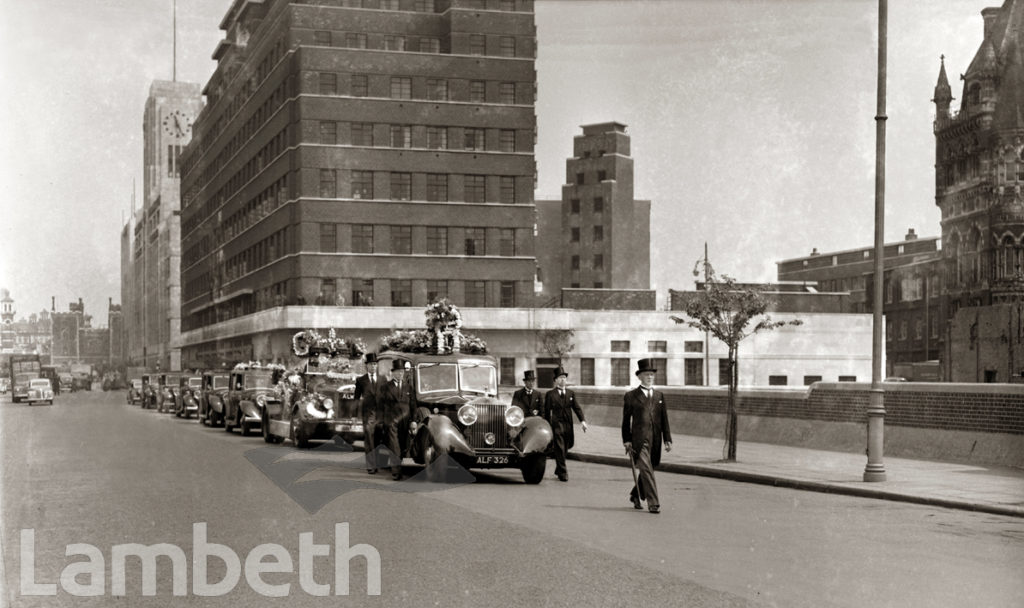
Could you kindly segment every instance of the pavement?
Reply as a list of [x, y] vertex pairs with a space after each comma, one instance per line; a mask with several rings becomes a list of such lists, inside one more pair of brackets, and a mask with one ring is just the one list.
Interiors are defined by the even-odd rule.
[[[724, 439], [673, 434], [673, 450], [667, 453], [663, 450], [661, 463], [656, 471], [703, 476], [796, 489], [912, 503], [1024, 518], [1024, 469], [898, 458], [883, 457], [886, 481], [863, 482], [867, 455], [819, 450], [743, 441], [741, 437], [737, 445], [736, 462], [723, 462]], [[626, 467], [631, 466], [622, 446], [621, 429], [590, 425], [586, 434], [577, 426], [575, 432], [575, 446], [569, 454], [569, 459]]]

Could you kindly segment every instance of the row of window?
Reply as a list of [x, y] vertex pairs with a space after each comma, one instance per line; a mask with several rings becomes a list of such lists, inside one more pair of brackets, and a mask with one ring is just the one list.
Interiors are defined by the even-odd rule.
[[[399, 201], [424, 200], [430, 202], [450, 202], [515, 204], [517, 200], [516, 195], [516, 176], [498, 176], [447, 174], [417, 174], [402, 172], [387, 172], [387, 181], [388, 189], [386, 197], [381, 197], [379, 192], [375, 192], [375, 171], [347, 171], [349, 184], [339, 184], [339, 171], [334, 169], [319, 169], [319, 198], [339, 198], [339, 185], [348, 185], [351, 198], [363, 200], [380, 199]], [[461, 201], [453, 201], [449, 188], [456, 180], [460, 181], [463, 193]], [[413, 199], [414, 182], [418, 177], [423, 179], [423, 199]], [[490, 178], [497, 187], [493, 189], [494, 198], [489, 201], [487, 184]], [[346, 198], [342, 192], [341, 198]]]
[[[596, 184], [608, 180], [608, 174], [606, 170], [598, 170], [596, 173]], [[575, 176], [575, 181], [576, 185], [586, 185], [586, 172], [577, 172]]]
[[[595, 214], [601, 214], [604, 210], [604, 197], [594, 197], [592, 201], [591, 211]], [[581, 201], [577, 198], [572, 198], [570, 201], [570, 214], [579, 214], [581, 210]]]
[[[319, 223], [319, 251], [328, 253], [343, 252], [360, 253], [450, 255], [487, 256], [487, 227], [468, 227], [461, 230], [464, 237], [461, 244], [449, 241], [449, 226], [425, 226], [425, 244], [422, 252], [413, 247], [413, 226], [405, 225], [383, 225]], [[512, 228], [497, 228], [496, 232], [498, 240], [498, 256], [517, 256], [516, 230]], [[346, 227], [351, 231], [351, 246], [347, 252], [340, 247], [338, 238], [339, 226]], [[384, 251], [379, 246], [380, 242], [375, 241], [375, 232], [383, 236], [382, 241], [388, 245]]]
[[[899, 321], [889, 320], [886, 321], [886, 341], [891, 342], [895, 340], [900, 341], [904, 341], [911, 339], [909, 332], [910, 321], [904, 319]], [[924, 340], [925, 322], [923, 318], [916, 318], [912, 320], [913, 324], [913, 340]], [[938, 315], [933, 313], [930, 317], [929, 322], [929, 337], [936, 340], [939, 336], [939, 324]]]
[[[604, 241], [604, 226], [597, 225], [592, 227], [592, 242], [596, 243]], [[580, 243], [580, 235], [581, 227], [570, 227], [570, 243]]]
[[313, 43], [318, 46], [335, 47], [438, 54], [444, 53], [463, 54], [478, 56], [494, 56], [508, 58], [514, 58], [521, 54], [517, 47], [517, 39], [513, 36], [491, 36], [490, 48], [488, 48], [489, 37], [484, 34], [469, 34], [465, 41], [466, 45], [453, 48], [451, 39], [447, 38], [443, 41], [436, 37], [414, 36], [377, 32], [340, 32], [328, 30], [315, 30], [313, 34]]
[[[443, 2], [439, 3], [435, 0], [341, 0], [341, 6], [351, 8], [360, 8], [397, 11], [436, 12], [439, 4], [445, 7], [449, 6], [451, 2]], [[524, 10], [532, 0], [462, 0], [456, 7], [474, 10], [487, 10], [510, 11]]]
[[[455, 149], [483, 151], [517, 152], [516, 129], [491, 129], [437, 125], [395, 124], [380, 124], [360, 122], [318, 121], [318, 142], [327, 145], [344, 145], [409, 149], [415, 148], [440, 150]], [[493, 134], [488, 142], [488, 130]]]
[[[316, 73], [315, 93], [326, 96], [346, 95], [359, 98], [385, 98], [407, 100], [447, 101], [511, 105], [519, 103], [532, 103], [532, 99], [523, 99], [529, 90], [526, 86], [532, 83], [518, 83], [511, 81], [498, 81], [451, 79], [432, 77], [395, 76], [384, 74], [321, 72]], [[344, 76], [348, 77], [347, 94], [342, 85]]]

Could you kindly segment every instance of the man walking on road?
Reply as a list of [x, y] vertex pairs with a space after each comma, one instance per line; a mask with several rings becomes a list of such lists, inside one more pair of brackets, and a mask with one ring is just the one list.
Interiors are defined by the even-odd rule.
[[535, 390], [536, 380], [535, 370], [525, 370], [523, 379], [524, 387], [516, 391], [513, 395], [511, 404], [520, 407], [523, 411], [525, 416], [533, 416], [540, 415], [543, 410], [543, 398], [540, 392]]
[[402, 445], [399, 435], [399, 428], [405, 429], [411, 418], [414, 396], [412, 392], [413, 374], [406, 374], [409, 363], [395, 358], [392, 367], [392, 377], [382, 390], [381, 395], [383, 417], [384, 443], [389, 450], [389, 463], [393, 479], [397, 481], [401, 479]]
[[636, 510], [642, 509], [641, 500], [646, 500], [650, 513], [660, 513], [660, 506], [653, 468], [660, 463], [662, 440], [667, 452], [671, 451], [672, 442], [666, 408], [663, 394], [653, 388], [656, 369], [651, 359], [643, 359], [638, 362], [638, 370], [635, 374], [640, 378], [641, 386], [624, 394], [622, 437], [626, 452], [634, 462], [639, 474], [638, 483], [631, 489], [630, 498]]
[[553, 435], [553, 446], [556, 463], [555, 473], [560, 481], [567, 482], [568, 478], [566, 463], [567, 452], [574, 446], [574, 433], [572, 415], [574, 411], [581, 424], [581, 428], [585, 433], [588, 427], [581, 408], [573, 391], [566, 388], [568, 374], [560, 365], [554, 373], [555, 387], [545, 395], [543, 411], [543, 416], [551, 424]]
[[376, 461], [374, 433], [378, 422], [384, 418], [380, 406], [379, 397], [385, 384], [378, 375], [378, 361], [376, 353], [366, 353], [365, 360], [367, 373], [357, 378], [355, 387], [354, 398], [360, 400], [363, 421], [364, 435], [364, 448], [367, 471], [371, 475], [377, 472], [378, 463]]

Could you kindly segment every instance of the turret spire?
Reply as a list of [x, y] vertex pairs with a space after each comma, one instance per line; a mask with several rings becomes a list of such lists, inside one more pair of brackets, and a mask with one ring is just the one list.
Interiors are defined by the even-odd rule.
[[937, 83], [934, 90], [934, 96], [932, 100], [936, 105], [937, 114], [948, 116], [949, 113], [950, 103], [953, 99], [944, 64], [944, 55], [940, 55], [940, 70]]

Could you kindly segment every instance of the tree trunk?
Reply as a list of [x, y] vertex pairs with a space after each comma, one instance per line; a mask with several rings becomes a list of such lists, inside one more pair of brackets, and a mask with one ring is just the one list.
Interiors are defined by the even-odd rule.
[[726, 439], [724, 460], [731, 462], [736, 461], [737, 425], [736, 402], [738, 379], [738, 374], [737, 349], [734, 347], [729, 347], [729, 367], [730, 375], [729, 379], [728, 406], [726, 420]]

